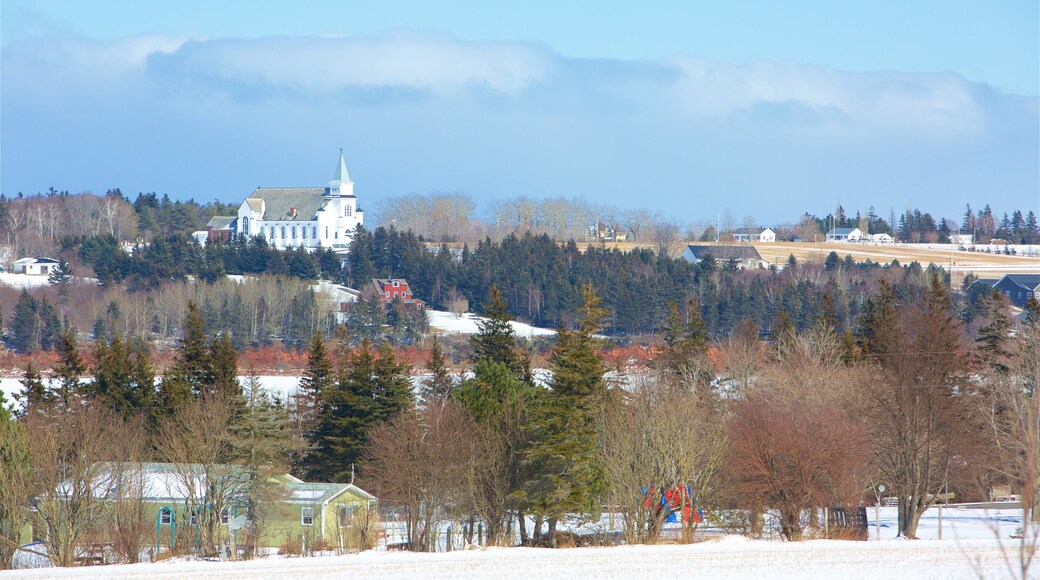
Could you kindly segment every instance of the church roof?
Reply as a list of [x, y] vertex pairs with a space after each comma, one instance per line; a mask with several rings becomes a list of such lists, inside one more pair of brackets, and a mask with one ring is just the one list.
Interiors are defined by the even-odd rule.
[[339, 163], [334, 176], [333, 177], [333, 181], [337, 181], [346, 183], [351, 181], [346, 166], [342, 148], [340, 151]]
[[[325, 202], [326, 188], [258, 188], [251, 194], [250, 199], [259, 198], [264, 200], [266, 210], [261, 219], [268, 221], [310, 221], [314, 219], [317, 211], [322, 208]], [[290, 213], [292, 208], [296, 208], [296, 215], [291, 217]]]

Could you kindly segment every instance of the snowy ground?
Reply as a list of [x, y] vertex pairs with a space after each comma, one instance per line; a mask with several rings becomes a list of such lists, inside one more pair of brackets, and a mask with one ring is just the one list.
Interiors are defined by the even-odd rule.
[[44, 276], [19, 274], [8, 272], [2, 272], [0, 275], [0, 284], [11, 286], [18, 288], [31, 288], [39, 286], [46, 286], [48, 283], [48, 276]]
[[[468, 313], [458, 317], [453, 313], [428, 309], [427, 313], [429, 322], [431, 327], [445, 333], [466, 334], [474, 334], [478, 332], [477, 322], [482, 318], [476, 315]], [[516, 335], [522, 337], [549, 336], [556, 334], [554, 330], [536, 327], [514, 321], [510, 321]]]
[[290, 559], [276, 558], [232, 563], [182, 561], [94, 568], [48, 569], [6, 572], [4, 578], [124, 578], [129, 579], [198, 577], [252, 580], [258, 578], [372, 578], [473, 579], [516, 578], [655, 578], [700, 577], [742, 578], [872, 578], [1002, 578], [1010, 576], [1001, 547], [993, 539], [956, 542], [884, 542], [878, 543], [827, 541], [792, 543], [753, 541], [733, 536], [693, 545], [632, 546], [554, 550], [526, 548], [505, 548], [430, 554], [373, 551], [356, 555]]
[[[628, 546], [555, 550], [520, 548], [480, 549], [431, 554], [373, 551], [355, 555], [302, 558], [272, 558], [246, 562], [213, 562], [181, 561], [93, 568], [24, 570], [4, 573], [3, 578], [124, 578], [129, 579], [203, 577], [238, 579], [275, 578], [434, 578], [557, 578], [667, 578], [708, 576], [726, 578], [893, 578], [1012, 578], [1008, 563], [1016, 544], [1006, 535], [1017, 526], [1018, 510], [989, 510], [958, 508], [944, 510], [944, 540], [903, 541], [894, 539], [895, 508], [882, 508], [882, 541], [854, 542], [817, 540], [795, 543], [721, 536], [693, 545]], [[922, 521], [921, 538], [933, 538], [937, 529], [937, 510], [929, 510]]]

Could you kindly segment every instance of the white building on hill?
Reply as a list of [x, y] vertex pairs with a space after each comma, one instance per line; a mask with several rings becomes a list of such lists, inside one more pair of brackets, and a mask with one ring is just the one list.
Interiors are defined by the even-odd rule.
[[299, 247], [311, 249], [326, 247], [345, 250], [349, 245], [355, 228], [363, 223], [363, 213], [354, 194], [354, 183], [350, 180], [341, 149], [338, 166], [328, 187], [290, 188], [257, 188], [241, 205], [238, 212], [237, 233], [249, 236], [262, 235], [271, 246], [278, 248]]

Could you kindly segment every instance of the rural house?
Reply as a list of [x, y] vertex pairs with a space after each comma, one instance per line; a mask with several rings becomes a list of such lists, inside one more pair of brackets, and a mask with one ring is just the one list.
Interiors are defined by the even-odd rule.
[[1031, 297], [1040, 299], [1040, 274], [1007, 274], [992, 286], [1008, 299], [1013, 305], [1020, 308], [1024, 308], [1027, 301]]
[[13, 273], [21, 273], [29, 275], [36, 275], [47, 276], [59, 268], [60, 264], [59, 260], [43, 257], [32, 258], [28, 257], [16, 260], [13, 264], [12, 269]]
[[405, 305], [422, 311], [426, 306], [425, 302], [414, 297], [408, 283], [405, 279], [395, 279], [373, 279], [371, 287], [375, 295], [379, 297], [381, 303], [385, 306], [396, 300], [400, 300]]
[[826, 233], [826, 241], [831, 242], [860, 242], [863, 237], [863, 232], [858, 228], [834, 228]]
[[718, 262], [734, 262], [737, 268], [761, 268], [767, 265], [758, 252], [753, 246], [730, 245], [692, 244], [687, 246], [682, 255], [684, 259], [693, 264], [697, 264], [710, 255]]
[[756, 242], [771, 243], [776, 241], [776, 233], [770, 228], [738, 228], [733, 234], [734, 241], [741, 242]]

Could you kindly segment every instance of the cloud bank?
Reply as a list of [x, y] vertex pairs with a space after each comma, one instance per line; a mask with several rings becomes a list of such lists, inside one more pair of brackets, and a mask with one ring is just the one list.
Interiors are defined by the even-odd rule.
[[[1024, 208], [1036, 203], [1038, 98], [1005, 94], [950, 73], [873, 72], [852, 73], [804, 63], [763, 61], [718, 62], [686, 55], [654, 61], [571, 59], [540, 45], [516, 42], [467, 42], [448, 37], [395, 32], [373, 37], [176, 38], [144, 35], [105, 43], [80, 38], [20, 39], [5, 46], [2, 56], [4, 158], [34, 162], [8, 145], [29, 130], [87, 132], [97, 127], [80, 119], [100, 116], [117, 126], [145, 124], [149, 134], [182, 138], [183, 123], [233, 130], [246, 110], [261, 116], [270, 129], [247, 129], [278, 140], [278, 127], [300, 140], [315, 140], [296, 120], [325, 118], [353, 134], [348, 139], [378, 140], [377, 130], [412, 139], [417, 131], [461, 133], [450, 137], [474, 165], [507, 166], [486, 147], [491, 142], [509, 150], [540, 148], [548, 155], [573, 155], [573, 164], [524, 152], [545, 175], [520, 179], [506, 170], [498, 177], [510, 180], [510, 193], [528, 195], [600, 192], [618, 202], [634, 184], [600, 172], [598, 177], [565, 174], [569, 165], [577, 172], [594, 171], [598, 162], [622, 163], [653, 172], [655, 159], [662, 165], [653, 186], [662, 204], [691, 189], [732, 190], [752, 209], [769, 182], [823, 201], [873, 191], [882, 207], [914, 192], [923, 206], [930, 195], [946, 204], [952, 182], [940, 172], [974, 156], [971, 168], [960, 168], [958, 200], [976, 195], [997, 195]], [[485, 180], [467, 178], [464, 171], [429, 176], [437, 164], [417, 162], [429, 184], [389, 179], [386, 186], [490, 190]], [[32, 180], [47, 179], [39, 172], [5, 169], [5, 182], [29, 189]], [[807, 176], [809, 169], [836, 161], [844, 160], [846, 184], [834, 169]], [[742, 165], [759, 168], [774, 180], [754, 180], [735, 174]], [[41, 122], [33, 127], [7, 120], [13, 115]], [[880, 166], [898, 174], [881, 178], [875, 174]], [[563, 151], [545, 142], [554, 138], [567, 144]], [[60, 119], [60, 126], [45, 126], [49, 117]], [[387, 172], [393, 159], [379, 163]], [[937, 192], [921, 191], [934, 182]]]

